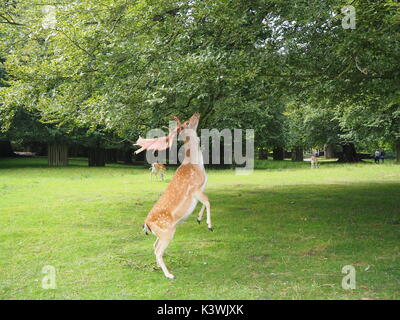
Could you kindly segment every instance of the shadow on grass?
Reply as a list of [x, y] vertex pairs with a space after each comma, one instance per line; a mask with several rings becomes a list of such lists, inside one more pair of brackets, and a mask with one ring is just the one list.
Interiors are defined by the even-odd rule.
[[85, 158], [69, 158], [69, 162], [68, 166], [62, 167], [49, 167], [47, 157], [24, 157], [20, 157], [8, 158], [0, 158], [0, 169], [13, 169], [46, 168], [59, 169], [80, 168], [95, 168], [100, 169], [104, 168], [123, 169], [131, 169], [132, 167], [139, 168], [144, 168], [144, 165], [140, 164], [134, 165], [128, 165], [116, 163], [108, 164], [104, 167], [88, 167], [88, 160]]
[[[14, 169], [22, 168], [20, 169], [31, 168], [49, 168], [47, 160], [47, 157], [28, 157], [20, 156], [22, 157], [4, 158], [0, 158], [0, 169]], [[84, 159], [81, 159], [77, 161], [70, 161], [70, 166], [79, 167], [84, 167]]]
[[[361, 255], [374, 256], [379, 248], [383, 254], [389, 252], [395, 257], [397, 253], [395, 248], [400, 236], [400, 211], [397, 206], [400, 195], [400, 182], [398, 183], [373, 184], [363, 183], [346, 184], [294, 185], [255, 189], [250, 187], [212, 190], [209, 194], [212, 207], [212, 216], [214, 232], [208, 241], [219, 241], [213, 247], [222, 246], [229, 257], [237, 256], [242, 249], [250, 255], [270, 254], [270, 250], [277, 252], [284, 247], [288, 248], [281, 256], [297, 254], [317, 257], [326, 253], [324, 249], [336, 255], [352, 255], [356, 257]], [[195, 218], [199, 207], [182, 227], [177, 230], [177, 239], [199, 237], [203, 240], [209, 238], [204, 220], [198, 228]]]
[[286, 185], [264, 188], [240, 185], [227, 189], [210, 191], [209, 196], [215, 209], [219, 211], [218, 207], [223, 208], [219, 214], [240, 217], [257, 217], [276, 222], [280, 220], [290, 222], [291, 220], [299, 222], [309, 218], [313, 221], [320, 219], [321, 223], [332, 223], [336, 224], [357, 222], [381, 224], [400, 225], [400, 211], [398, 205], [398, 199], [400, 199], [400, 182], [363, 183], [338, 184]]
[[[340, 184], [324, 184], [274, 185], [262, 184], [221, 186], [213, 185], [206, 191], [211, 201], [214, 232], [209, 232], [204, 221], [199, 225], [195, 222], [199, 206], [186, 223], [179, 227], [166, 255], [166, 264], [179, 278], [174, 282], [166, 282], [161, 271], [156, 266], [152, 248], [154, 237], [144, 235], [140, 227], [158, 195], [141, 194], [129, 195], [130, 186], [126, 190], [115, 188], [119, 183], [118, 179], [109, 182], [109, 189], [100, 200], [96, 189], [89, 189], [87, 194], [79, 198], [51, 197], [45, 203], [40, 198], [32, 197], [32, 203], [15, 211], [11, 205], [2, 215], [7, 226], [2, 228], [3, 236], [0, 242], [13, 249], [2, 252], [19, 257], [15, 267], [3, 283], [13, 283], [2, 295], [6, 298], [61, 298], [74, 292], [76, 297], [122, 298], [129, 294], [136, 298], [212, 298], [216, 299], [307, 298], [397, 298], [400, 278], [398, 245], [400, 230], [400, 213], [398, 203], [400, 196], [400, 181], [359, 182], [353, 181]], [[20, 291], [26, 284], [26, 274], [31, 274], [32, 264], [39, 270], [49, 251], [53, 260], [73, 271], [64, 278], [63, 290], [50, 297], [43, 290], [31, 293]], [[369, 289], [360, 288], [349, 293], [341, 289], [341, 268], [348, 264], [357, 266], [357, 281]], [[76, 287], [83, 275], [76, 270], [92, 274], [92, 279], [82, 284], [78, 292]], [[39, 213], [32, 215], [32, 207]], [[125, 286], [114, 286], [119, 282]], [[165, 293], [167, 289], [175, 293]]]
[[[208, 232], [204, 221], [198, 226], [195, 220], [198, 208], [185, 224], [179, 227], [166, 255], [167, 266], [179, 276], [187, 277], [195, 273], [199, 280], [211, 282], [218, 290], [230, 292], [231, 285], [238, 289], [235, 293], [224, 293], [225, 297], [249, 299], [249, 294], [257, 298], [326, 298], [355, 299], [367, 296], [375, 298], [395, 298], [400, 279], [398, 244], [400, 232], [400, 212], [397, 207], [400, 196], [400, 182], [383, 183], [326, 184], [312, 185], [292, 185], [269, 188], [236, 187], [229, 189], [215, 189], [208, 191], [212, 207], [213, 233]], [[342, 277], [341, 268], [349, 263], [357, 268], [358, 285], [363, 285], [350, 293], [340, 287]], [[146, 276], [162, 276], [161, 270], [140, 270]], [[154, 258], [150, 253], [140, 258], [145, 264], [153, 263]], [[153, 240], [146, 243], [140, 243], [140, 247], [150, 246]], [[206, 293], [200, 288], [199, 296], [203, 297]]]

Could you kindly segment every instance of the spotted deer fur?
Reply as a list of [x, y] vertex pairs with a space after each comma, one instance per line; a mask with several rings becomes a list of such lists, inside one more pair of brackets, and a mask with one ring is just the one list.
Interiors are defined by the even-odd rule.
[[[184, 141], [185, 156], [183, 161], [176, 171], [171, 181], [164, 192], [148, 214], [143, 227], [146, 233], [152, 232], [157, 238], [154, 244], [154, 251], [158, 265], [159, 265], [167, 278], [176, 278], [168, 270], [163, 260], [163, 255], [170, 242], [173, 238], [177, 225], [190, 215], [194, 210], [199, 200], [202, 204], [197, 220], [200, 223], [205, 209], [207, 213], [207, 221], [208, 229], [212, 232], [210, 205], [208, 198], [204, 191], [207, 181], [207, 176], [204, 167], [203, 159], [199, 144], [199, 139], [196, 132], [200, 116], [197, 112], [190, 119], [182, 124], [178, 120], [178, 126], [175, 132], [180, 134]], [[159, 145], [158, 141], [152, 140], [152, 145]], [[144, 138], [139, 145], [144, 146]]]

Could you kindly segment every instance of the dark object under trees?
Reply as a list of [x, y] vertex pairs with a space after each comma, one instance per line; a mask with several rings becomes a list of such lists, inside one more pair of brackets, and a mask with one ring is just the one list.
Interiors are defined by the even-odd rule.
[[367, 153], [357, 153], [358, 158], [360, 161], [364, 159], [372, 159], [374, 158], [371, 154]]
[[262, 160], [268, 160], [268, 150], [264, 148], [260, 148], [259, 151], [259, 159]]
[[92, 167], [93, 166], [105, 166], [106, 160], [106, 150], [102, 148], [89, 148], [88, 157], [88, 165]]
[[107, 149], [106, 152], [106, 160], [105, 158], [106, 163], [117, 163], [117, 149]]
[[69, 156], [72, 157], [88, 157], [88, 151], [86, 146], [76, 144], [69, 147]]
[[133, 157], [133, 152], [131, 144], [129, 142], [125, 142], [124, 145], [124, 164], [132, 164], [133, 162], [132, 155]]
[[12, 148], [10, 141], [0, 141], [0, 157], [11, 157], [15, 156], [15, 155]]
[[291, 157], [292, 161], [296, 161], [301, 162], [304, 160], [303, 153], [303, 148], [301, 147], [294, 147], [292, 151]]
[[[146, 152], [142, 152], [138, 154], [135, 154], [132, 152], [129, 153], [132, 154], [131, 160], [133, 158], [134, 161], [137, 162], [145, 162], [146, 160]], [[118, 150], [118, 159], [120, 160], [124, 160], [125, 158], [125, 153], [121, 154], [120, 150], [119, 152]]]
[[397, 140], [395, 145], [396, 157], [396, 162], [400, 164], [400, 140]]
[[35, 153], [36, 156], [47, 156], [47, 147], [48, 149], [47, 143], [43, 142], [32, 142], [26, 149], [27, 152], [30, 152]]
[[[125, 164], [132, 164], [133, 162], [133, 152], [130, 150], [121, 149], [117, 151], [117, 161], [121, 161]], [[134, 160], [140, 162], [145, 160], [145, 157], [146, 153], [144, 152], [137, 155], [134, 155]]]
[[325, 148], [324, 153], [325, 151], [325, 157], [326, 159], [330, 159], [335, 158], [335, 145], [333, 144], [326, 144], [324, 150]]
[[349, 143], [342, 145], [342, 152], [340, 153], [339, 154], [338, 162], [356, 162], [360, 161], [360, 160], [357, 154], [355, 147], [353, 143]]
[[273, 149], [273, 160], [284, 160], [284, 149], [282, 147], [278, 147]]
[[62, 144], [52, 143], [53, 144], [48, 144], [48, 151], [47, 149], [48, 157], [48, 165], [51, 166], [67, 166], [68, 164], [68, 147], [66, 144]]
[[123, 154], [123, 158], [124, 164], [131, 164], [133, 163], [132, 158], [133, 153], [132, 150], [125, 150]]

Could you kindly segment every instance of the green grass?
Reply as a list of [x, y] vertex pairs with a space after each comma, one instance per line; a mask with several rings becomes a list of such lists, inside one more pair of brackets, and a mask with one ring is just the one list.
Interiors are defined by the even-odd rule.
[[[103, 168], [88, 168], [83, 160], [75, 159], [68, 168], [47, 168], [45, 158], [0, 160], [0, 299], [362, 299], [400, 299], [400, 167], [389, 162], [384, 165], [323, 163], [319, 169], [311, 170], [308, 163], [293, 164], [289, 161], [258, 163], [257, 167], [268, 168], [256, 170], [251, 176], [235, 175], [233, 170], [209, 170], [209, 182], [206, 191], [211, 201], [214, 232], [208, 232], [205, 222], [198, 226], [195, 220], [199, 206], [193, 215], [179, 227], [165, 257], [166, 264], [178, 279], [167, 280], [156, 265], [152, 249], [154, 236], [144, 236], [141, 226], [148, 212], [166, 186], [166, 182], [149, 182], [149, 170], [144, 168], [114, 165]], [[45, 290], [41, 288], [42, 268], [47, 264], [57, 269], [57, 290]], [[341, 288], [342, 267], [346, 265], [353, 265], [356, 269], [357, 289], [345, 290]], [[168, 172], [168, 181], [174, 172], [171, 167]]]

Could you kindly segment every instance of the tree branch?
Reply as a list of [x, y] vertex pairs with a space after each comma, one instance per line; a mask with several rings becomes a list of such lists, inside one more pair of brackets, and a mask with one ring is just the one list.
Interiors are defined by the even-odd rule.
[[16, 22], [12, 20], [11, 20], [4, 15], [5, 14], [0, 14], [0, 18], [4, 20], [5, 21], [0, 21], [0, 23], [13, 25], [18, 26], [23, 26], [24, 24]]

